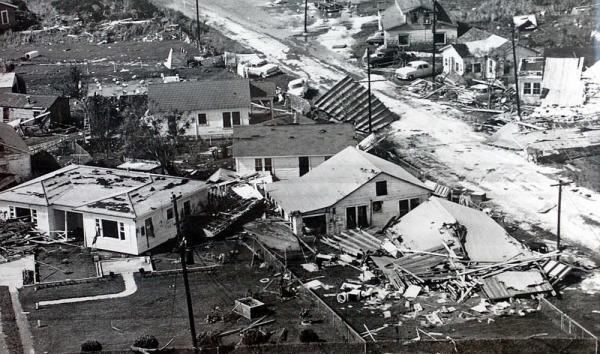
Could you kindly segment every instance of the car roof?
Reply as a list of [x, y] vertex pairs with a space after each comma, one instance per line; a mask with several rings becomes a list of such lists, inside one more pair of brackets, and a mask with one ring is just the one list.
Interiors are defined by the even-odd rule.
[[428, 64], [430, 63], [425, 61], [419, 60], [415, 61], [412, 61], [408, 63], [411, 64], [420, 64], [418, 65], [424, 64]]

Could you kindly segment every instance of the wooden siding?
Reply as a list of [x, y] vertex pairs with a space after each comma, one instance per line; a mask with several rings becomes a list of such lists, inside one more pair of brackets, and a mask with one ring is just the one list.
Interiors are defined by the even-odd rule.
[[[291, 156], [289, 157], [271, 157], [272, 161], [272, 172], [278, 179], [283, 180], [291, 179], [299, 176], [299, 156]], [[236, 158], [236, 171], [240, 173], [247, 173], [255, 171], [255, 159], [258, 158], [264, 159], [270, 157], [245, 157], [241, 158]], [[325, 161], [325, 156], [310, 156], [309, 159], [310, 171]], [[264, 163], [263, 165], [263, 171], [264, 169]]]

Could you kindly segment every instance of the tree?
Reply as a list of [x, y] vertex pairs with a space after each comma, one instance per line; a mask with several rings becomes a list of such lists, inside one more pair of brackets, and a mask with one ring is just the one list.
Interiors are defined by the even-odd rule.
[[125, 152], [127, 156], [135, 158], [142, 158], [155, 160], [159, 162], [169, 175], [176, 175], [177, 171], [174, 165], [174, 161], [181, 143], [182, 136], [190, 125], [188, 120], [184, 118], [182, 114], [176, 111], [172, 111], [165, 114], [159, 114], [151, 116], [145, 116], [140, 119], [135, 114], [131, 114], [127, 117], [124, 129], [125, 133]]
[[99, 95], [95, 95], [85, 99], [84, 109], [88, 120], [90, 135], [99, 149], [104, 152], [107, 158], [112, 148], [113, 137], [118, 130], [121, 124], [121, 116], [118, 111], [114, 106], [110, 98], [104, 97]]
[[56, 90], [60, 91], [62, 95], [68, 97], [77, 99], [81, 99], [85, 97], [87, 93], [87, 87], [84, 76], [78, 66], [70, 66], [66, 75], [65, 80], [56, 82], [53, 86]]

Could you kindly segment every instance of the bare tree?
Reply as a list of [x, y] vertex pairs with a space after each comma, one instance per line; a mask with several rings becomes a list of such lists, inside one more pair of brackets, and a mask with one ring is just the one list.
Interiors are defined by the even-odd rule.
[[107, 159], [112, 148], [115, 133], [118, 131], [121, 124], [121, 117], [117, 109], [112, 103], [110, 98], [97, 95], [86, 98], [84, 106], [85, 112], [87, 117], [90, 130], [90, 135], [96, 146], [105, 153]]

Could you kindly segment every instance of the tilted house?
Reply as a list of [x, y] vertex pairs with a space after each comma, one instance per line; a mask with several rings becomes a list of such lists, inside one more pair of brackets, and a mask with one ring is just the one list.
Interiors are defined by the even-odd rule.
[[229, 80], [194, 81], [159, 84], [152, 84], [148, 86], [148, 96], [149, 114], [155, 116], [165, 116], [177, 112], [181, 114], [180, 125], [185, 125], [184, 135], [192, 137], [222, 137], [231, 135], [233, 126], [249, 125], [251, 106], [250, 80], [240, 79]]
[[31, 154], [27, 145], [14, 129], [5, 123], [0, 123], [0, 190], [8, 185], [21, 181], [30, 177], [31, 173]]
[[521, 102], [528, 104], [539, 104], [543, 93], [543, 87], [542, 89], [543, 81], [544, 67], [545, 59], [542, 57], [535, 57], [531, 58], [524, 58], [520, 61], [518, 74], [519, 78], [519, 93]]
[[[384, 34], [384, 44], [388, 47], [393, 47], [397, 46], [406, 47], [418, 45], [431, 45], [434, 39], [432, 31], [433, 17], [433, 8], [432, 1], [428, 0], [395, 0], [393, 4], [380, 14], [380, 22], [383, 28]], [[457, 38], [458, 26], [438, 2], [436, 2], [436, 16], [437, 20], [436, 25], [435, 42], [442, 45], [453, 41]]]
[[275, 177], [281, 180], [302, 176], [345, 148], [357, 144], [354, 140], [354, 127], [350, 124], [306, 124], [304, 125], [258, 126], [242, 126], [234, 128], [233, 139], [233, 156], [235, 160], [237, 172], [243, 174], [251, 172], [268, 171]]
[[0, 193], [0, 215], [3, 219], [22, 218], [33, 222], [40, 231], [53, 234], [83, 237], [84, 246], [110, 251], [138, 255], [160, 245], [176, 236], [175, 214], [172, 202], [172, 195], [177, 196], [177, 211], [183, 217], [196, 213], [203, 209], [207, 201], [207, 187], [205, 183], [172, 176], [158, 175], [87, 166], [71, 165], [12, 188]]
[[[443, 61], [443, 72], [446, 74], [456, 74], [467, 79], [495, 79], [502, 80], [506, 82], [514, 82], [514, 69], [512, 47], [512, 42], [505, 38], [476, 28], [472, 28], [463, 35], [457, 39], [456, 43], [450, 44], [441, 49]], [[517, 45], [516, 49], [517, 63], [523, 58], [535, 57], [538, 52], [523, 46]]]
[[422, 182], [398, 165], [349, 146], [302, 177], [270, 184], [265, 186], [267, 195], [276, 205], [283, 217], [291, 222], [293, 233], [301, 234], [304, 226], [319, 230], [320, 233], [335, 234], [348, 229], [365, 228], [370, 226], [382, 227], [393, 217], [407, 213], [429, 197], [430, 191]]
[[70, 124], [71, 120], [69, 100], [65, 97], [41, 95], [34, 95], [5, 92], [0, 92], [0, 121], [6, 123], [17, 120], [27, 121], [33, 118], [47, 113], [49, 121], [55, 124]]

